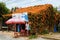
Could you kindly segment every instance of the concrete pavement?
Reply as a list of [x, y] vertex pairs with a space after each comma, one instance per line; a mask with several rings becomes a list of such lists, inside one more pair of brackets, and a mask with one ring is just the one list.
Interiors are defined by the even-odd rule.
[[27, 37], [25, 37], [13, 38], [13, 32], [4, 32], [0, 31], [0, 40], [50, 40], [48, 39], [47, 39], [39, 37], [34, 39], [30, 39]]

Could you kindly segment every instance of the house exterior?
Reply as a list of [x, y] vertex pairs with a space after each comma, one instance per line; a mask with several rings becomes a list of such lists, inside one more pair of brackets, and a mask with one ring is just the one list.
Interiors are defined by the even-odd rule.
[[[42, 18], [40, 19], [43, 25], [44, 23], [44, 26], [38, 30], [42, 31], [41, 32], [45, 29], [48, 29], [50, 31], [54, 31], [54, 23], [57, 23], [56, 22], [56, 16], [54, 17], [54, 21], [53, 25], [52, 23], [48, 25], [48, 23], [46, 26], [46, 20], [48, 19], [50, 21], [52, 17], [51, 16], [51, 15], [55, 15], [53, 10], [53, 6], [50, 4], [46, 4], [44, 5], [40, 5], [34, 6], [23, 8], [18, 8], [10, 14], [4, 15], [2, 16], [5, 17], [11, 17], [13, 13], [14, 14], [27, 12], [28, 13], [28, 17], [30, 13], [31, 15], [29, 16], [33, 15], [35, 15], [35, 16], [38, 15], [38, 14], [42, 16]], [[30, 21], [30, 19], [29, 18], [29, 21], [32, 22], [34, 21]], [[34, 16], [32, 16], [33, 18]], [[38, 17], [37, 16], [37, 18], [38, 18]], [[36, 22], [36, 21], [35, 20], [35, 22]], [[33, 23], [33, 25], [34, 25], [34, 24]]]

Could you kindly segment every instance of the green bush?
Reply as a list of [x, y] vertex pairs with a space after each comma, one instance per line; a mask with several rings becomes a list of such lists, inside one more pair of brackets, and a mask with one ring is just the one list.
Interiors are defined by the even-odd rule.
[[43, 34], [48, 34], [50, 32], [48, 30], [44, 30], [40, 33]]
[[37, 36], [35, 35], [31, 35], [30, 34], [29, 39], [37, 38]]

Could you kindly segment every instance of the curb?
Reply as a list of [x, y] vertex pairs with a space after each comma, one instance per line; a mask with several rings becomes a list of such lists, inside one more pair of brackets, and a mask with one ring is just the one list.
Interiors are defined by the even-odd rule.
[[43, 37], [42, 38], [54, 40], [60, 40], [60, 39], [55, 38]]

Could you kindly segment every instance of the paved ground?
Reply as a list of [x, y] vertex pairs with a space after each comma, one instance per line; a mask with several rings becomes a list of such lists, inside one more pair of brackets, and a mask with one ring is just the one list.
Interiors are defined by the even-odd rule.
[[28, 37], [25, 37], [13, 38], [13, 32], [9, 32], [3, 31], [5, 32], [0, 31], [0, 40], [52, 40], [50, 39], [43, 38], [39, 37], [34, 39], [28, 39]]
[[29, 38], [25, 37], [13, 38], [13, 32], [4, 32], [0, 31], [0, 40], [27, 40]]
[[40, 37], [47, 38], [56, 40], [60, 40], [60, 33], [54, 33], [50, 34], [43, 35]]

